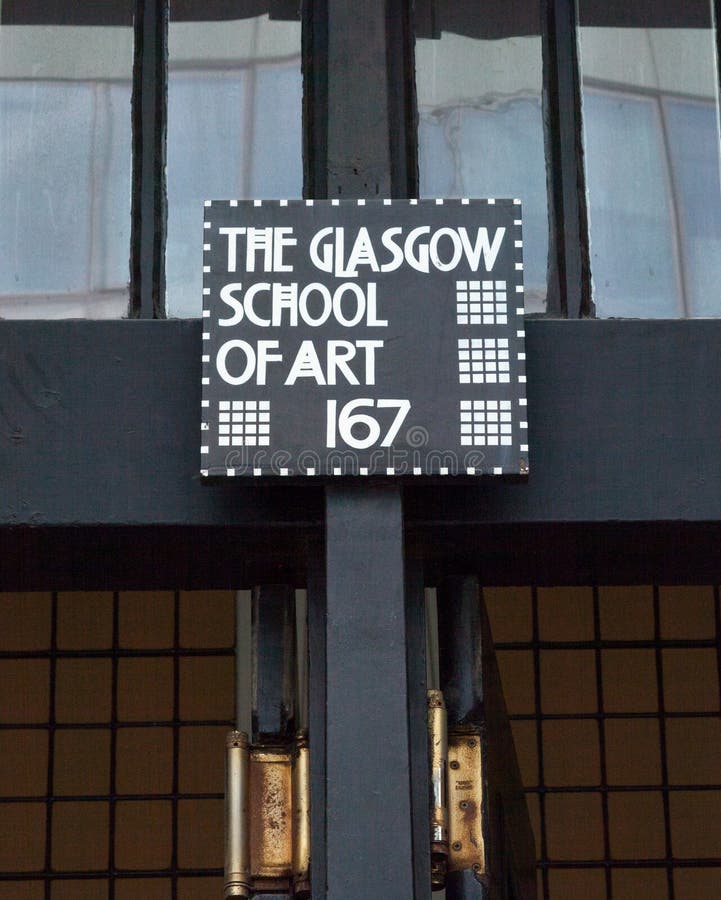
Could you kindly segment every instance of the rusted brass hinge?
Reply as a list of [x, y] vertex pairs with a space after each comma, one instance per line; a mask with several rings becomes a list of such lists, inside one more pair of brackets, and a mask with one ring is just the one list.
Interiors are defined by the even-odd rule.
[[478, 878], [486, 872], [484, 837], [481, 729], [474, 726], [458, 726], [448, 731], [445, 706], [441, 690], [430, 690], [428, 694], [428, 715], [429, 751], [432, 804], [430, 822], [431, 854], [431, 890], [444, 889], [448, 873], [470, 869]]
[[293, 897], [310, 897], [310, 798], [308, 741], [305, 732], [299, 732], [292, 744], [249, 744], [245, 732], [229, 732], [226, 743], [226, 809], [225, 898], [248, 898], [255, 892], [293, 892]]

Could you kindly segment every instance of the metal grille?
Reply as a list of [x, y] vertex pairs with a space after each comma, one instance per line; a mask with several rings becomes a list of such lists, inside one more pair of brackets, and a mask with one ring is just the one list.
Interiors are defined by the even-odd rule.
[[222, 894], [223, 802], [222, 737], [233, 721], [234, 653], [234, 595], [230, 592], [128, 592], [110, 594], [0, 594], [0, 739], [3, 761], [0, 777], [0, 811], [5, 839], [0, 843], [0, 898], [42, 898], [46, 900], [117, 898], [212, 898]]
[[503, 680], [536, 836], [539, 871], [539, 896], [545, 900], [653, 897], [657, 900], [696, 900], [721, 895], [721, 624], [718, 587], [619, 587], [485, 589]]
[[[112, 593], [0, 594], [0, 820], [0, 900], [77, 900], [107, 898], [210, 900], [222, 893], [222, 736], [233, 720], [234, 593], [230, 592], [124, 592]], [[717, 587], [485, 588], [484, 596], [491, 618], [505, 690], [537, 840], [540, 897], [544, 900], [644, 898], [686, 900], [721, 896], [721, 613]]]

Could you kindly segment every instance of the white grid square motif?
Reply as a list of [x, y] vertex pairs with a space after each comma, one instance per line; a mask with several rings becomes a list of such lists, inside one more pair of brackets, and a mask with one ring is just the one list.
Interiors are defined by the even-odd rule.
[[512, 413], [510, 400], [473, 400], [465, 400], [460, 402], [460, 441], [462, 446], [512, 446]]
[[247, 401], [220, 401], [218, 405], [219, 409], [218, 442], [220, 446], [270, 446], [270, 401], [265, 401], [245, 400]]
[[482, 338], [474, 339], [464, 338], [458, 340], [458, 352], [459, 380], [461, 384], [475, 383], [510, 383], [510, 369], [509, 342], [507, 338]]
[[457, 325], [505, 325], [508, 321], [507, 281], [499, 280], [456, 281], [456, 301]]

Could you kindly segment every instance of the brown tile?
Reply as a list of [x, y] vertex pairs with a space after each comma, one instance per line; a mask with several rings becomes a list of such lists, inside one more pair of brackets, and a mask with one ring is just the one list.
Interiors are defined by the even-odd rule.
[[598, 588], [601, 635], [604, 640], [652, 640], [654, 635], [653, 590], [651, 586], [603, 586]]
[[118, 665], [118, 716], [121, 721], [167, 721], [173, 718], [173, 661], [169, 658], [155, 657], [121, 658]]
[[171, 864], [172, 850], [172, 807], [170, 801], [119, 801], [116, 808], [115, 851], [116, 864], [119, 868], [143, 870], [164, 869]]
[[721, 856], [721, 791], [686, 791], [671, 792], [669, 796], [671, 825], [672, 846], [674, 857], [712, 858]]
[[595, 662], [594, 652], [589, 650], [543, 650], [540, 659], [542, 709], [545, 714], [595, 712], [597, 708]]
[[0, 731], [0, 796], [45, 796], [47, 787], [48, 733], [44, 730], [34, 730], [10, 729]]
[[604, 707], [606, 712], [652, 712], [658, 709], [658, 693], [655, 654], [652, 649], [628, 649], [618, 650], [612, 649], [602, 651], [602, 672]]
[[536, 786], [538, 781], [537, 725], [535, 721], [515, 721], [511, 723], [514, 742], [523, 784], [526, 788]]
[[535, 709], [533, 655], [531, 651], [519, 650], [498, 650], [496, 654], [504, 697], [509, 714], [520, 714], [533, 713]]
[[51, 621], [51, 594], [36, 592], [0, 592], [0, 651], [27, 651], [48, 649], [50, 645]]
[[605, 876], [602, 870], [566, 869], [562, 870], [551, 870], [549, 874], [549, 881], [550, 895], [553, 900], [597, 900], [606, 900]]
[[180, 596], [180, 645], [184, 648], [225, 648], [234, 646], [235, 630], [235, 591], [181, 591]]
[[170, 591], [125, 591], [119, 595], [119, 639], [121, 648], [163, 649], [172, 647], [174, 631], [174, 593]]
[[214, 878], [205, 877], [199, 878], [182, 878], [178, 880], [178, 900], [215, 900], [222, 895], [223, 887], [223, 881], [222, 877], [218, 876]]
[[58, 729], [55, 734], [54, 755], [54, 791], [59, 795], [95, 795], [108, 793], [110, 785], [110, 731], [91, 729]]
[[606, 746], [606, 758], [607, 780], [610, 785], [660, 785], [662, 778], [660, 751], [660, 736], [658, 719], [606, 719], [604, 723]]
[[600, 759], [598, 725], [593, 720], [546, 720], [542, 726], [544, 755], [543, 753], [545, 783], [550, 786], [592, 786], [600, 784]]
[[532, 635], [531, 587], [483, 587], [483, 596], [489, 616], [494, 642], [531, 641]]
[[719, 687], [716, 651], [712, 649], [664, 649], [662, 653], [663, 659], [663, 677], [665, 706], [667, 711], [719, 711], [721, 703]]
[[675, 900], [710, 900], [721, 897], [721, 868], [695, 868], [679, 867], [674, 870], [674, 879]]
[[593, 588], [581, 586], [563, 587], [537, 588], [539, 631], [540, 640], [559, 641], [593, 640], [594, 635], [593, 602]]
[[44, 900], [44, 884], [40, 881], [0, 881], [0, 900]]
[[222, 867], [223, 863], [224, 807], [223, 800], [180, 800], [178, 804], [178, 860], [180, 868], [187, 869]]
[[627, 869], [613, 869], [612, 874], [613, 900], [642, 900], [642, 898], [653, 898], [653, 900], [668, 900], [667, 877], [665, 868], [629, 868]]
[[721, 779], [721, 721], [717, 718], [669, 718], [666, 723], [667, 751], [669, 774], [669, 782], [676, 785], [707, 784], [719, 783]]
[[108, 832], [109, 818], [108, 803], [100, 801], [70, 801], [55, 803], [53, 809], [52, 836], [52, 867], [58, 871], [74, 871], [83, 870], [94, 871], [106, 869], [108, 862]]
[[6, 659], [0, 661], [0, 719], [4, 724], [27, 723], [42, 723], [48, 721], [49, 709], [49, 664], [47, 660], [35, 659], [24, 659], [18, 660]]
[[180, 717], [189, 720], [209, 719], [232, 720], [234, 713], [234, 661], [231, 655], [227, 657], [186, 657], [180, 659]]
[[169, 793], [172, 789], [173, 759], [173, 730], [165, 727], [135, 728], [122, 726], [117, 733], [117, 759], [116, 780], [118, 794], [152, 794]]
[[224, 726], [204, 727], [200, 725], [180, 728], [179, 786], [182, 793], [222, 793], [224, 789], [223, 759], [225, 740], [228, 728]]
[[714, 591], [712, 586], [670, 586], [659, 588], [659, 599], [661, 634], [662, 639], [702, 639], [715, 637], [715, 624]]
[[662, 796], [660, 792], [610, 792], [608, 798], [611, 856], [618, 859], [650, 859], [663, 858], [665, 854], [665, 844], [664, 817]]
[[115, 900], [171, 900], [171, 880], [166, 878], [136, 878], [132, 879], [115, 879]]
[[603, 830], [600, 794], [592, 793], [547, 794], [545, 803], [547, 844], [549, 858], [553, 860], [564, 860], [599, 859], [603, 858]]
[[56, 717], [58, 722], [109, 722], [111, 710], [111, 661], [107, 659], [59, 659], [57, 663], [56, 678]]
[[59, 592], [58, 597], [57, 628], [57, 640], [59, 649], [106, 649], [112, 647], [113, 611], [113, 592]]
[[29, 803], [0, 803], [0, 821], [2, 825], [2, 840], [0, 840], [0, 872], [39, 871], [44, 869], [46, 808], [44, 803], [31, 802]]
[[63, 879], [53, 882], [51, 894], [52, 900], [105, 900], [108, 896], [108, 882], [102, 879], [67, 880]]

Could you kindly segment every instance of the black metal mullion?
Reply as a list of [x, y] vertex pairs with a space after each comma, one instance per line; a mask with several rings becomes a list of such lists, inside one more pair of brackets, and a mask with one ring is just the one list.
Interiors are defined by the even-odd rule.
[[178, 900], [178, 879], [179, 861], [178, 857], [179, 811], [179, 788], [180, 720], [180, 593], [177, 589], [174, 594], [173, 649], [173, 724], [172, 728], [173, 756], [171, 815], [171, 900]]
[[593, 585], [593, 606], [594, 638], [596, 643], [595, 656], [597, 708], [599, 717], [597, 722], [599, 747], [601, 795], [605, 872], [605, 883], [607, 900], [612, 900], [613, 894], [611, 863], [610, 830], [606, 757], [605, 724], [605, 711], [603, 685], [601, 642], [600, 611], [598, 591], [598, 585]]
[[110, 755], [109, 783], [109, 869], [108, 900], [115, 900], [115, 876], [116, 872], [115, 849], [117, 810], [117, 749], [118, 727], [118, 680], [119, 658], [118, 652], [120, 643], [119, 636], [119, 594], [116, 590], [113, 595], [112, 630], [111, 687]]
[[135, 40], [132, 109], [132, 133], [133, 161], [131, 221], [131, 264], [130, 315], [134, 318], [164, 318], [165, 291], [166, 186], [165, 173], [167, 118], [168, 0], [135, 0], [134, 36]]
[[578, 318], [592, 314], [591, 285], [588, 226], [586, 205], [581, 106], [581, 76], [577, 44], [578, 17], [576, 0], [542, 0], [543, 26], [544, 99], [546, 128], [546, 162], [551, 196], [549, 222], [552, 252], [550, 262], [548, 310], [552, 313]]
[[664, 692], [663, 667], [663, 652], [661, 647], [660, 602], [658, 585], [653, 585], [654, 638], [657, 643], [655, 654], [657, 685], [661, 772], [662, 778], [662, 792], [665, 844], [665, 863], [667, 876], [668, 900], [674, 900], [675, 896], [673, 870], [674, 872], [670, 812], [669, 780], [666, 729], [666, 716]]
[[56, 722], [55, 717], [56, 662], [57, 640], [58, 598], [57, 592], [53, 590], [51, 604], [51, 624], [49, 678], [49, 707], [47, 727], [48, 731], [47, 794], [46, 800], [45, 863], [44, 900], [51, 900], [52, 845], [52, 827], [54, 800], [54, 755]]

